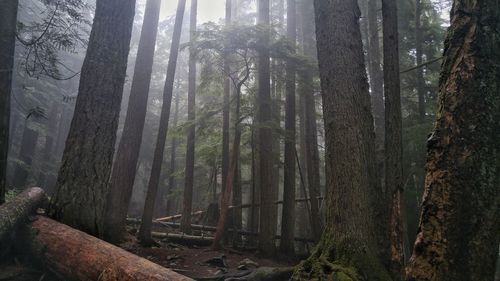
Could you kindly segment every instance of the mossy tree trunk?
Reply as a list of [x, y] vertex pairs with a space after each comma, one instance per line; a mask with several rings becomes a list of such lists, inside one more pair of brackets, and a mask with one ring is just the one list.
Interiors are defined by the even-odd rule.
[[500, 148], [499, 143], [500, 121], [500, 37], [498, 33], [500, 29], [500, 0], [471, 1], [455, 0], [451, 12], [451, 23], [446, 41], [439, 88], [440, 92], [437, 119], [433, 133], [427, 143], [428, 148], [424, 197], [418, 235], [407, 272], [407, 280], [415, 281], [426, 280], [454, 281], [477, 280], [493, 280], [500, 236]]
[[329, 189], [326, 195], [327, 212], [325, 230], [319, 243], [312, 255], [295, 270], [294, 279], [302, 280], [391, 280], [378, 255], [378, 246], [375, 233], [375, 208], [372, 188], [375, 182], [375, 143], [373, 121], [364, 60], [359, 21], [360, 13], [356, 0], [343, 1], [315, 0], [317, 46], [323, 103], [325, 130], [326, 160], [326, 183]]

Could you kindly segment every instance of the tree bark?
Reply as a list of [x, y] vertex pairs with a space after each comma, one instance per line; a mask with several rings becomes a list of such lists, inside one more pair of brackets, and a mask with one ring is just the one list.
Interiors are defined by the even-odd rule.
[[384, 154], [385, 138], [385, 123], [383, 77], [383, 72], [381, 67], [380, 36], [378, 19], [379, 17], [379, 9], [377, 3], [381, 3], [376, 0], [368, 0], [368, 11], [367, 15], [368, 19], [368, 60], [369, 58], [368, 70], [370, 82], [372, 109], [374, 118], [376, 150], [377, 156], [377, 170], [381, 183], [385, 185], [384, 172], [385, 158]]
[[[191, 218], [193, 194], [194, 176], [195, 146], [195, 115], [196, 107], [195, 109], [196, 85], [196, 52], [193, 46], [189, 48], [189, 54], [188, 95], [188, 121], [189, 125], [187, 128], [186, 162], [185, 175], [185, 182], [183, 202], [183, 215], [181, 221], [181, 231], [188, 234], [191, 234], [190, 224], [191, 226]], [[191, 0], [190, 25], [190, 41], [193, 42], [196, 35], [197, 9], [197, 0]]]
[[94, 21], [85, 58], [82, 69], [78, 94], [75, 111], [63, 156], [62, 165], [59, 172], [56, 191], [52, 199], [49, 211], [50, 216], [60, 221], [93, 235], [102, 235], [107, 192], [107, 185], [110, 175], [123, 88], [125, 79], [131, 34], [135, 8], [135, 0], [97, 0]]
[[2, 3], [2, 9], [0, 9], [0, 50], [2, 50], [0, 54], [0, 139], [0, 205], [5, 201], [6, 182], [7, 159], [9, 147], [10, 104], [10, 100], [12, 84], [12, 76], [14, 61], [16, 35], [18, 0], [9, 0]]
[[[317, 134], [316, 113], [312, 72], [309, 70], [304, 70], [299, 73], [300, 84], [299, 91], [299, 95], [302, 95], [304, 104], [304, 124], [305, 164], [305, 168], [307, 179], [307, 185], [310, 198], [317, 198], [320, 193], [320, 182], [319, 155], [317, 141]], [[302, 13], [303, 51], [305, 56], [314, 57], [314, 16], [313, 3], [305, 0], [302, 3]], [[322, 232], [321, 219], [315, 219], [311, 221], [312, 234], [315, 240], [319, 240]], [[319, 218], [319, 205], [317, 200], [311, 200], [310, 204], [311, 210], [311, 214], [313, 218]]]
[[326, 198], [327, 210], [325, 231], [312, 256], [295, 271], [295, 278], [311, 280], [317, 278], [321, 280], [391, 280], [378, 256], [377, 241], [375, 237], [375, 208], [372, 188], [375, 182], [375, 148], [368, 82], [366, 75], [359, 22], [360, 12], [356, 0], [345, 1], [315, 0], [317, 48], [322, 91], [325, 128], [326, 162], [326, 183], [329, 187]]
[[438, 280], [442, 281], [493, 280], [495, 272], [495, 261], [498, 256], [500, 213], [500, 165], [499, 160], [500, 105], [499, 86], [500, 72], [498, 65], [500, 58], [500, 40], [497, 32], [500, 26], [498, 19], [499, 0], [477, 1], [455, 0], [451, 12], [451, 23], [445, 43], [444, 59], [440, 76], [438, 111], [434, 130], [427, 143], [427, 158], [425, 188], [419, 230], [406, 276], [407, 280]]
[[[291, 60], [286, 63], [286, 101], [285, 124], [285, 141], [284, 164], [284, 177], [283, 200], [281, 234], [282, 238], [280, 241], [280, 251], [285, 254], [294, 255], [294, 250], [295, 214], [295, 199], [296, 177], [296, 163], [295, 159], [296, 139], [296, 111], [295, 107], [296, 101], [295, 93], [296, 87], [295, 75], [296, 75], [294, 64]], [[296, 0], [287, 0], [287, 38], [293, 43], [295, 49], [296, 35]]]
[[151, 171], [145, 202], [141, 226], [139, 230], [138, 237], [141, 242], [145, 244], [150, 244], [153, 242], [151, 236], [151, 224], [154, 208], [154, 204], [159, 183], [162, 163], [163, 163], [164, 151], [168, 127], [174, 82], [180, 41], [180, 37], [182, 29], [182, 25], [185, 8], [186, 0], [179, 0], [177, 8], [171, 47], [170, 52], [166, 78], [163, 93], [163, 102], [161, 110], [159, 126], [153, 159]]
[[[403, 279], [404, 261], [403, 231], [401, 205], [403, 189], [402, 146], [402, 119], [400, 85], [399, 68], [399, 56], [397, 2], [396, 0], [382, 0], [384, 70], [385, 122], [385, 190], [386, 192], [384, 200], [378, 200], [379, 204], [382, 203], [387, 206], [381, 206], [382, 218], [378, 220], [379, 241], [381, 241], [381, 246], [385, 248], [381, 254], [381, 259], [387, 259], [391, 274], [394, 280], [399, 280]], [[390, 245], [386, 245], [384, 241], [388, 241], [386, 237], [390, 237]], [[384, 232], [384, 221], [387, 223]], [[387, 214], [390, 219], [385, 219]]]
[[125, 233], [125, 221], [132, 193], [133, 186], [135, 178], [138, 159], [142, 140], [142, 136], [146, 115], [149, 91], [158, 26], [161, 0], [147, 0], [144, 17], [135, 65], [127, 111], [122, 135], [118, 146], [109, 184], [109, 189], [107, 200], [104, 234], [104, 238], [108, 241], [115, 242], [122, 240]]
[[36, 220], [30, 224], [31, 229], [28, 243], [31, 252], [43, 262], [50, 269], [65, 278], [64, 280], [87, 280], [120, 281], [147, 280], [154, 281], [193, 280], [154, 263], [101, 240], [42, 216], [37, 216]]
[[48, 200], [43, 190], [37, 187], [27, 189], [8, 202], [0, 206], [0, 242], [4, 240], [9, 235], [22, 223], [27, 220], [28, 216], [33, 214], [42, 204], [47, 202]]
[[260, 201], [261, 206], [260, 210], [259, 237], [259, 250], [265, 255], [272, 256], [275, 252], [274, 232], [276, 224], [276, 208], [272, 203], [276, 187], [273, 180], [273, 170], [272, 127], [272, 104], [270, 90], [270, 52], [267, 46], [270, 36], [270, 25], [269, 0], [258, 0], [258, 18], [257, 23], [262, 26], [263, 30], [262, 38], [260, 38], [257, 63], [258, 67], [258, 113], [257, 111], [259, 128], [258, 139], [259, 155], [258, 159], [259, 171]]

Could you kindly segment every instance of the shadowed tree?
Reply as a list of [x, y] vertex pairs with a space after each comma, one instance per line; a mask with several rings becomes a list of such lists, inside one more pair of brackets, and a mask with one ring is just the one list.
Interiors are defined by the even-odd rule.
[[268, 44], [270, 37], [270, 15], [269, 11], [270, 9], [269, 0], [258, 0], [258, 18], [257, 22], [262, 29], [259, 40], [257, 64], [257, 81], [258, 88], [257, 101], [258, 141], [258, 157], [259, 173], [260, 199], [259, 250], [265, 255], [274, 255], [275, 251], [275, 242], [276, 210], [274, 203], [274, 197], [276, 186], [274, 186], [273, 176], [272, 125], [272, 107], [270, 83], [270, 58]]
[[125, 231], [125, 226], [128, 207], [130, 202], [141, 144], [147, 108], [147, 104], [150, 84], [158, 25], [161, 1], [159, 0], [147, 0], [144, 17], [135, 66], [130, 95], [128, 103], [127, 113], [121, 138], [118, 147], [109, 184], [108, 202], [106, 211], [104, 236], [107, 241], [117, 242], [121, 240]]
[[135, 8], [135, 0], [97, 0], [94, 20], [85, 59], [82, 67], [78, 94], [75, 111], [68, 136], [58, 177], [56, 191], [52, 198], [49, 210], [49, 215], [64, 223], [94, 235], [102, 235], [103, 218], [113, 155], [124, 81], [125, 79], [131, 34]]
[[[296, 108], [295, 110], [296, 98], [295, 94], [296, 86], [296, 81], [295, 77], [296, 73], [293, 62], [289, 60], [286, 65], [286, 92], [285, 127], [285, 141], [284, 164], [284, 178], [283, 201], [282, 223], [280, 245], [280, 251], [286, 254], [294, 254], [295, 209], [296, 168], [295, 154], [296, 144]], [[287, 38], [293, 43], [293, 50], [295, 50], [296, 34], [296, 0], [287, 0]]]
[[177, 8], [173, 34], [165, 83], [163, 91], [163, 102], [161, 110], [159, 126], [152, 164], [151, 172], [148, 185], [141, 225], [139, 230], [138, 237], [141, 243], [148, 245], [153, 243], [151, 236], [152, 220], [154, 208], [154, 204], [158, 188], [163, 160], [170, 113], [171, 104], [176, 68], [182, 28], [182, 24], [184, 15], [186, 0], [179, 0]]
[[495, 273], [495, 262], [498, 256], [500, 216], [500, 148], [499, 143], [500, 121], [500, 67], [500, 38], [498, 34], [500, 27], [500, 0], [475, 1], [455, 0], [451, 12], [451, 25], [448, 30], [440, 79], [438, 110], [434, 130], [427, 143], [427, 158], [425, 188], [418, 234], [406, 276], [407, 280], [416, 281], [438, 281], [493, 280]]
[[6, 180], [7, 158], [9, 146], [9, 135], [10, 109], [10, 101], [12, 82], [12, 74], [14, 62], [14, 56], [16, 35], [18, 0], [5, 0], [0, 6], [0, 93], [0, 205], [4, 202], [5, 198], [6, 184]]

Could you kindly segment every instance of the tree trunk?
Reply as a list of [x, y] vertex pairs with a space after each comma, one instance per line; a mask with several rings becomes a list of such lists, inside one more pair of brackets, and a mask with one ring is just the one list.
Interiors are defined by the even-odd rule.
[[125, 221], [132, 194], [133, 185], [135, 180], [137, 164], [140, 150], [147, 108], [150, 83], [152, 71], [161, 2], [160, 0], [148, 0], [146, 5], [143, 24], [140, 38], [129, 100], [123, 131], [118, 147], [109, 184], [109, 190], [107, 202], [104, 233], [104, 237], [107, 241], [114, 242], [121, 241], [125, 232]]
[[0, 50], [2, 50], [0, 54], [0, 139], [0, 205], [5, 201], [6, 183], [7, 160], [9, 145], [10, 105], [10, 100], [12, 84], [12, 74], [14, 62], [14, 56], [16, 36], [18, 0], [9, 0], [4, 2], [0, 11]]
[[[419, 66], [423, 64], [422, 55], [422, 35], [421, 22], [422, 6], [421, 0], [415, 0], [415, 35], [416, 65]], [[416, 88], [418, 99], [418, 110], [419, 118], [421, 122], [425, 120], [426, 113], [425, 96], [425, 89], [423, 73], [424, 69], [423, 67], [420, 67], [415, 70], [416, 72]]]
[[270, 36], [270, 25], [269, 0], [258, 0], [258, 19], [257, 23], [263, 27], [263, 33], [258, 51], [258, 78], [258, 113], [257, 111], [259, 128], [258, 136], [259, 158], [258, 156], [259, 173], [260, 199], [261, 209], [260, 207], [259, 240], [259, 250], [265, 255], [274, 255], [275, 249], [274, 233], [273, 231], [276, 227], [276, 207], [272, 204], [276, 186], [273, 185], [273, 160], [272, 137], [273, 133], [271, 125], [272, 119], [272, 114], [271, 112], [272, 104], [270, 92], [270, 67], [269, 50], [266, 46]]
[[[285, 254], [294, 255], [295, 211], [295, 199], [296, 177], [296, 163], [295, 158], [296, 140], [296, 111], [295, 106], [296, 102], [295, 91], [295, 68], [292, 61], [288, 61], [286, 67], [286, 101], [285, 124], [285, 141], [284, 164], [284, 177], [283, 200], [281, 234], [282, 238], [280, 241], [280, 251]], [[296, 0], [287, 0], [287, 37], [291, 42], [295, 43], [296, 39]]]
[[[307, 179], [307, 185], [310, 198], [317, 198], [320, 193], [320, 182], [319, 155], [317, 141], [317, 130], [314, 92], [312, 71], [308, 70], [304, 70], [299, 73], [300, 85], [299, 94], [303, 96], [304, 107], [305, 161], [305, 168]], [[302, 26], [304, 55], [310, 57], [314, 57], [314, 18], [313, 3], [305, 0], [302, 3]], [[321, 219], [315, 219], [311, 221], [312, 234], [315, 240], [319, 240], [322, 230]], [[310, 204], [312, 217], [319, 218], [319, 205], [317, 200], [311, 200]]]
[[102, 235], [107, 194], [108, 190], [107, 185], [110, 175], [123, 88], [125, 80], [130, 41], [135, 8], [135, 0], [97, 0], [95, 16], [88, 47], [81, 73], [78, 97], [76, 101], [76, 106], [63, 157], [62, 165], [59, 172], [56, 191], [52, 199], [49, 212], [50, 216], [62, 222], [94, 235]]
[[[171, 141], [170, 161], [168, 185], [166, 192], [166, 197], [167, 202], [166, 207], [166, 214], [171, 215], [173, 211], [173, 205], [174, 203], [171, 197], [172, 192], [176, 189], [176, 179], [175, 175], [176, 169], [176, 156], [178, 140], [174, 135]], [[177, 92], [175, 96], [175, 101], [173, 121], [172, 128], [176, 128], [178, 123], [179, 107], [179, 93]]]
[[[229, 151], [230, 147], [229, 142], [229, 136], [230, 114], [230, 77], [226, 77], [224, 80], [223, 107], [223, 115], [222, 138], [222, 187], [221, 194], [224, 194], [225, 189], [227, 185], [226, 181], [228, 176], [229, 168], [229, 157], [230, 159]], [[225, 7], [225, 24], [230, 26], [231, 22], [231, 4], [232, 0], [226, 0]], [[227, 75], [230, 71], [229, 65], [227, 57], [229, 55], [226, 52], [224, 60], [224, 71]]]
[[477, 1], [456, 0], [451, 11], [451, 22], [446, 41], [439, 88], [440, 92], [437, 117], [434, 130], [427, 143], [428, 148], [424, 197], [418, 235], [407, 272], [407, 280], [438, 280], [442, 281], [493, 280], [495, 271], [495, 261], [498, 255], [500, 215], [500, 186], [499, 160], [500, 105], [499, 86], [500, 72], [498, 65], [500, 58], [500, 40], [496, 31], [500, 26], [498, 19], [499, 0]]
[[19, 162], [16, 166], [14, 173], [13, 184], [15, 188], [21, 189], [25, 188], [27, 181], [28, 177], [32, 171], [32, 163], [35, 152], [38, 139], [39, 135], [35, 129], [30, 128], [28, 124], [30, 121], [26, 120], [25, 126], [22, 137], [20, 150], [18, 158]]
[[142, 217], [142, 222], [138, 235], [139, 240], [145, 244], [150, 244], [153, 242], [151, 236], [151, 224], [154, 208], [154, 204], [159, 183], [161, 168], [163, 161], [164, 151], [168, 127], [175, 75], [182, 28], [182, 24], [185, 8], [186, 0], [179, 0], [177, 8], [171, 47], [170, 52], [166, 78], [163, 93], [163, 102], [161, 110], [159, 126], [153, 159], [150, 177], [147, 190], [144, 209]]
[[[190, 235], [191, 216], [193, 195], [194, 175], [195, 147], [195, 115], [196, 107], [195, 109], [196, 86], [196, 52], [193, 46], [189, 48], [189, 63], [188, 86], [188, 121], [189, 125], [187, 128], [187, 134], [185, 180], [183, 203], [183, 215], [181, 221], [181, 231]], [[190, 40], [192, 43], [196, 35], [197, 7], [197, 0], [191, 0], [190, 25]]]
[[28, 243], [32, 253], [41, 260], [50, 269], [65, 278], [64, 280], [87, 280], [120, 281], [146, 280], [153, 281], [193, 280], [163, 267], [96, 238], [45, 217], [39, 216], [31, 224], [31, 229]]
[[[386, 237], [390, 237], [390, 245], [384, 242], [380, 243], [386, 250], [382, 252], [382, 259], [387, 259], [393, 280], [401, 280], [403, 277], [404, 263], [403, 228], [402, 221], [401, 204], [403, 188], [402, 147], [402, 120], [400, 86], [399, 67], [399, 55], [397, 5], [396, 0], [382, 0], [384, 70], [385, 122], [385, 190], [386, 192], [384, 200], [378, 200], [379, 204], [382, 203], [387, 206], [381, 206], [382, 219], [378, 220], [379, 241], [388, 241]], [[384, 231], [384, 220], [386, 224], [386, 231]], [[391, 218], [389, 220], [385, 219], [387, 215]], [[383, 211], [384, 207], [387, 211]]]
[[370, 82], [372, 109], [374, 118], [376, 150], [377, 156], [377, 170], [381, 184], [385, 184], [384, 175], [384, 167], [385, 163], [384, 148], [385, 142], [384, 138], [385, 130], [384, 100], [383, 83], [383, 72], [381, 66], [379, 32], [379, 25], [378, 21], [379, 9], [377, 3], [381, 3], [376, 0], [368, 0], [368, 46], [367, 50], [369, 62], [368, 67]]
[[8, 202], [0, 206], [0, 243], [8, 236], [13, 234], [12, 233], [19, 225], [27, 220], [29, 215], [31, 215], [48, 200], [44, 192], [41, 188], [36, 187], [27, 189]]
[[375, 147], [368, 85], [365, 68], [359, 21], [360, 12], [356, 0], [344, 1], [315, 0], [317, 46], [323, 103], [325, 130], [326, 160], [326, 183], [329, 187], [326, 199], [327, 208], [326, 225], [322, 238], [311, 257], [299, 267], [295, 274], [296, 278], [330, 280], [391, 280], [377, 256], [378, 250], [375, 235], [375, 209], [372, 189], [375, 181]]

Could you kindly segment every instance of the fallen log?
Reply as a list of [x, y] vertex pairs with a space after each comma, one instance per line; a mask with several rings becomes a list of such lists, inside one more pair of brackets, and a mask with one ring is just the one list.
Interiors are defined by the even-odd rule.
[[0, 241], [4, 240], [10, 233], [22, 223], [27, 220], [28, 216], [36, 212], [37, 209], [47, 202], [47, 198], [43, 190], [38, 187], [34, 187], [25, 190], [10, 201], [0, 205]]
[[[178, 219], [182, 218], [182, 214], [178, 214], [176, 215], [170, 216], [158, 218], [154, 219], [157, 221], [161, 221], [165, 222], [174, 220], [178, 220]], [[203, 215], [206, 212], [204, 211], [197, 211], [192, 213], [191, 214], [192, 217]]]
[[[169, 222], [165, 222], [153, 221], [153, 225], [160, 228], [175, 229], [180, 229], [180, 223]], [[214, 232], [216, 231], [216, 227], [210, 226], [205, 225], [191, 224], [191, 229], [196, 230]], [[248, 231], [242, 230], [237, 230], [238, 235], [251, 236], [256, 236], [259, 234]], [[310, 243], [314, 243], [316, 242], [312, 239], [299, 237], [295, 237], [294, 240], [298, 242]], [[141, 223], [141, 219], [131, 218], [127, 218], [127, 223], [137, 225]], [[274, 239], [281, 239], [281, 235], [276, 235]], [[231, 227], [226, 231], [231, 232], [235, 232]]]
[[156, 232], [152, 232], [151, 234], [153, 238], [162, 239], [166, 239], [171, 242], [183, 245], [190, 245], [207, 246], [212, 244], [214, 239], [213, 237], [203, 236], [196, 236], [183, 234], [171, 233]]
[[92, 281], [134, 281], [138, 280], [159, 281], [167, 281], [174, 280], [187, 281], [191, 279], [126, 251], [113, 245], [53, 220], [42, 216], [37, 216], [30, 226], [32, 230], [29, 235], [30, 251], [50, 269], [67, 280]]

